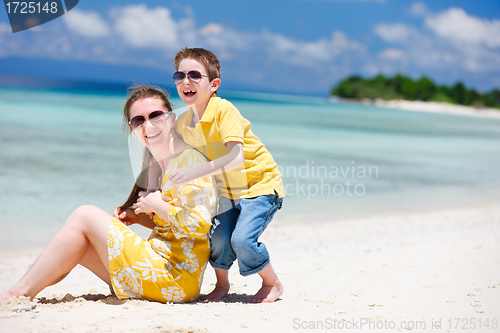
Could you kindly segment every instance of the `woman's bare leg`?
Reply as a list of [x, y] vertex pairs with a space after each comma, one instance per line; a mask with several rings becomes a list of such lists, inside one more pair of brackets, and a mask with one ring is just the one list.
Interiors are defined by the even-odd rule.
[[[85, 267], [94, 273], [98, 277], [110, 286], [111, 286], [111, 281], [109, 269], [109, 261], [106, 261], [107, 265], [105, 266], [101, 260], [98, 254], [93, 247], [88, 247], [87, 251], [82, 259], [79, 264]], [[106, 260], [108, 260], [107, 253], [106, 251]], [[107, 247], [106, 250], [107, 252]]]
[[[93, 248], [93, 247], [89, 246], [84, 256], [79, 264], [88, 269], [92, 272], [111, 287], [110, 273], [106, 268], [100, 259], [100, 258]], [[69, 272], [60, 277], [56, 280], [49, 285], [52, 285], [56, 284], [64, 279], [69, 273]]]
[[[33, 298], [46, 287], [58, 281], [66, 275], [79, 263], [83, 260], [82, 264], [93, 271], [99, 277], [109, 283], [109, 266], [107, 248], [107, 235], [112, 216], [99, 208], [92, 206], [81, 206], [71, 215], [64, 226], [48, 245], [29, 270], [18, 282], [6, 292], [0, 295], [0, 299], [7, 299], [12, 296], [27, 296]], [[107, 279], [104, 275], [103, 266], [108, 275]]]

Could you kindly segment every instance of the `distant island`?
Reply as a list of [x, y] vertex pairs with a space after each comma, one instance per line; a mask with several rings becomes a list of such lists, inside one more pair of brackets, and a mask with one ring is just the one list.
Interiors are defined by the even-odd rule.
[[364, 100], [401, 100], [435, 102], [443, 102], [460, 105], [476, 107], [495, 108], [500, 109], [500, 90], [494, 89], [487, 93], [481, 93], [472, 89], [467, 89], [462, 82], [458, 82], [452, 87], [436, 85], [432, 80], [425, 76], [415, 81], [404, 75], [399, 74], [393, 77], [386, 77], [382, 75], [378, 75], [372, 78], [363, 79], [359, 76], [355, 75], [350, 76], [340, 81], [338, 85], [332, 88], [331, 94], [340, 98]]

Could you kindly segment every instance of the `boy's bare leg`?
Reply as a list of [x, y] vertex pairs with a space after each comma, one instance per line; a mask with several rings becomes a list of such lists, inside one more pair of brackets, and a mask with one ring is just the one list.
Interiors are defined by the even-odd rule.
[[262, 303], [273, 302], [284, 292], [284, 288], [274, 271], [270, 263], [268, 266], [258, 273], [263, 280], [261, 289], [253, 296], [245, 299], [246, 302], [257, 303]]
[[228, 276], [228, 270], [215, 269], [216, 278], [217, 280], [215, 288], [212, 292], [200, 298], [200, 300], [207, 301], [221, 301], [225, 297], [226, 297], [229, 291], [230, 287]]

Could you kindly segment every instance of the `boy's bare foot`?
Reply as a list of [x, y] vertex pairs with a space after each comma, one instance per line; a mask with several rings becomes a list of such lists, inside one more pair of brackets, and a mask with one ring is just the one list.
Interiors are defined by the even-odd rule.
[[230, 285], [228, 277], [228, 270], [215, 269], [216, 281], [215, 289], [210, 293], [206, 295], [201, 297], [200, 300], [205, 301], [221, 301], [225, 297], [226, 297], [230, 289]]
[[209, 302], [214, 301], [220, 301], [225, 297], [226, 297], [229, 291], [229, 287], [219, 287], [216, 283], [216, 286], [214, 290], [210, 293], [201, 297], [200, 300]]
[[253, 296], [245, 299], [246, 302], [255, 303], [268, 303], [273, 302], [282, 294], [284, 290], [283, 286], [279, 280], [273, 285], [262, 285], [261, 289]]
[[273, 269], [271, 264], [270, 264], [258, 273], [261, 277], [263, 281], [261, 289], [253, 296], [245, 299], [246, 302], [255, 303], [264, 303], [273, 302], [284, 292], [284, 288], [276, 274]]

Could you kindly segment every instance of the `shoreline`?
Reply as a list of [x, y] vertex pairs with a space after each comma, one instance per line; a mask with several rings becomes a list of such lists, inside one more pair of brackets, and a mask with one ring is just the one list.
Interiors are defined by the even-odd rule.
[[468, 116], [473, 116], [500, 119], [500, 109], [467, 106], [440, 102], [415, 101], [405, 100], [388, 100], [388, 101], [380, 99], [353, 99], [339, 98], [338, 100], [344, 103], [353, 103], [401, 110], [406, 111], [426, 112]]
[[[500, 251], [500, 208], [498, 204], [475, 208], [468, 208], [424, 213], [331, 222], [328, 218], [314, 223], [271, 224], [262, 237], [272, 256], [273, 266], [285, 287], [285, 292], [278, 302], [267, 304], [246, 304], [241, 301], [258, 290], [261, 282], [257, 276], [243, 277], [239, 275], [237, 265], [230, 270], [231, 293], [223, 302], [215, 303], [166, 304], [134, 300], [121, 301], [109, 296], [108, 287], [85, 269], [79, 266], [60, 284], [47, 288], [38, 295], [47, 299], [26, 312], [11, 312], [14, 306], [30, 308], [30, 302], [23, 301], [0, 304], [0, 332], [51, 332], [63, 330], [69, 332], [112, 331], [143, 332], [285, 332], [328, 330], [329, 325], [348, 325], [372, 322], [374, 326], [392, 322], [398, 329], [404, 322], [419, 326], [418, 332], [454, 331], [454, 318], [496, 319], [500, 325], [500, 259], [497, 255]], [[21, 275], [38, 254], [30, 251], [0, 251], [0, 289], [5, 289]], [[215, 282], [214, 271], [208, 266], [202, 288], [202, 295], [210, 292]], [[356, 331], [370, 332], [368, 325]]]

